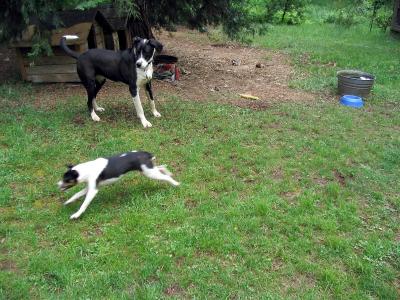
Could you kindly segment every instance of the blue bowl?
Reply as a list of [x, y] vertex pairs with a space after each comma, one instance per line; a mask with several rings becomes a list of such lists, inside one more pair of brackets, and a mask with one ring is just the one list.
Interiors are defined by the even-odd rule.
[[361, 97], [352, 95], [345, 95], [340, 98], [340, 103], [343, 105], [352, 107], [359, 108], [363, 107], [363, 101]]

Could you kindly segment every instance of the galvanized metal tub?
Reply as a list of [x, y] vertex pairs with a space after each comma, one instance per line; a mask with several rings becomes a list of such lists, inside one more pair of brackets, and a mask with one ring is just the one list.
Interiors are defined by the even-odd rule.
[[352, 95], [359, 96], [364, 98], [369, 95], [375, 80], [375, 76], [368, 73], [356, 70], [342, 70], [337, 72], [338, 82], [338, 91], [340, 95]]

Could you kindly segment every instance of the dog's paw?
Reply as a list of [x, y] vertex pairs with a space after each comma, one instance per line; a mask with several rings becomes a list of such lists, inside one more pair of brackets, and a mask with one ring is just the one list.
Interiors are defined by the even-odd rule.
[[78, 219], [79, 218], [81, 214], [80, 213], [76, 213], [70, 216], [70, 220]]
[[97, 107], [95, 110], [98, 112], [103, 112], [106, 110], [102, 107]]
[[152, 124], [148, 121], [145, 119], [143, 120], [141, 120], [143, 127], [146, 128], [152, 127]]
[[172, 184], [175, 186], [179, 186], [181, 183], [176, 181], [175, 180]]
[[100, 119], [94, 111], [92, 111], [91, 116], [92, 120], [96, 122], [99, 122], [100, 120]]
[[158, 118], [162, 116], [161, 115], [158, 111], [153, 111], [153, 115]]

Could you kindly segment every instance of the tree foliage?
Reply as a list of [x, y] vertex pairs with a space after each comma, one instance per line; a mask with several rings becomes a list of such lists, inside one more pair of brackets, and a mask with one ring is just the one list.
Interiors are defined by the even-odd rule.
[[136, 15], [145, 23], [150, 27], [166, 27], [177, 24], [183, 24], [193, 28], [201, 29], [208, 25], [213, 25], [222, 24], [225, 31], [230, 37], [237, 37], [242, 30], [251, 31], [260, 23], [255, 21], [250, 14], [249, 9], [252, 1], [247, 0], [243, 1], [237, 0], [204, 0], [200, 1], [194, 0], [178, 0], [180, 1], [166, 0], [162, 1], [156, 0], [115, 0], [114, 3], [124, 11], [126, 11], [134, 6]]
[[[155, 27], [166, 26], [172, 24], [186, 24], [194, 28], [201, 28], [208, 25], [222, 24], [227, 33], [233, 38], [244, 28], [248, 30], [256, 24], [248, 14], [249, 8], [249, 0], [245, 1], [233, 0], [204, 0], [200, 1], [192, 0], [181, 0], [177, 1], [167, 0], [115, 0], [113, 1], [101, 0], [3, 0], [0, 3], [1, 16], [0, 21], [0, 41], [6, 41], [18, 36], [34, 18], [37, 20], [38, 28], [38, 36], [44, 36], [44, 29], [50, 26], [40, 26], [41, 24], [48, 25], [50, 15], [52, 17], [51, 22], [55, 27], [62, 25], [57, 18], [57, 12], [61, 10], [70, 9], [84, 9], [96, 6], [105, 2], [113, 2], [119, 9], [130, 16], [132, 21], [135, 20], [144, 23], [148, 28]], [[147, 33], [151, 36], [151, 30]]]
[[387, 14], [385, 15], [383, 11], [384, 9], [393, 5], [393, 0], [364, 0], [364, 5], [366, 8], [370, 13], [370, 30], [371, 32], [374, 22], [379, 26], [377, 27], [384, 27], [385, 32], [389, 24], [389, 22], [388, 18], [391, 18]]
[[[267, 15], [273, 19], [273, 16], [279, 13], [280, 15], [280, 23], [296, 24], [300, 21], [296, 21], [296, 18], [300, 20], [303, 18], [305, 6], [309, 3], [309, 0], [270, 0], [266, 1], [266, 5]], [[287, 16], [292, 16], [287, 20], [286, 21]]]
[[325, 22], [329, 23], [333, 23], [344, 26], [348, 28], [356, 24], [363, 23], [369, 23], [370, 32], [374, 25], [385, 31], [390, 25], [393, 13], [394, 0], [364, 0], [357, 2], [345, 0], [335, 2], [335, 9], [325, 18]]
[[65, 9], [74, 8], [85, 3], [92, 2], [96, 2], [96, 0], [83, 1], [73, 0], [0, 0], [0, 41], [6, 41], [21, 34], [22, 32], [33, 19], [37, 20], [39, 26], [38, 30], [42, 32], [50, 17], [52, 17], [51, 21], [56, 27], [60, 23], [55, 12]]
[[[38, 26], [34, 39], [33, 53], [45, 52], [51, 49], [46, 41], [49, 37], [49, 32], [45, 30], [51, 27], [48, 22], [55, 28], [62, 25], [56, 12], [67, 9], [85, 9], [97, 6], [104, 3], [113, 3], [123, 15], [128, 15], [127, 23], [134, 34], [146, 37], [153, 37], [151, 28], [164, 27], [179, 24], [188, 25], [193, 28], [202, 29], [209, 25], [221, 24], [225, 32], [232, 38], [254, 35], [265, 30], [266, 24], [274, 22], [290, 24], [298, 24], [304, 17], [305, 7], [312, 0], [192, 0], [57, 0], [0, 0], [0, 43], [19, 36], [30, 22], [35, 19]], [[333, 4], [341, 7], [340, 13], [334, 12], [327, 21], [335, 23], [352, 24], [356, 23], [357, 14], [361, 16], [369, 15], [371, 28], [374, 24], [385, 28], [389, 25], [390, 15], [387, 8], [393, 6], [393, 0], [363, 0], [359, 1], [337, 0]]]

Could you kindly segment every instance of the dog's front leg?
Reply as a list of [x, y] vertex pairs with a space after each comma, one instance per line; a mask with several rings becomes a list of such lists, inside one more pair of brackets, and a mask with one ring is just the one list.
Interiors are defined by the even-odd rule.
[[151, 81], [150, 81], [145, 84], [146, 94], [150, 102], [151, 109], [154, 116], [157, 117], [161, 117], [161, 114], [156, 110], [155, 103], [153, 95]]
[[67, 205], [74, 202], [87, 193], [88, 189], [86, 188], [85, 188], [74, 195], [68, 200], [63, 204], [66, 205]]
[[70, 219], [76, 219], [80, 217], [82, 213], [86, 210], [88, 206], [94, 198], [98, 192], [96, 185], [96, 184], [95, 180], [94, 182], [89, 182], [87, 190], [88, 190], [84, 201], [79, 210], [74, 214], [70, 216]]
[[132, 84], [130, 87], [130, 91], [133, 98], [133, 100], [137, 115], [139, 117], [144, 128], [151, 127], [152, 127], [152, 125], [145, 117], [144, 113], [140, 99], [139, 95], [139, 91], [137, 87], [132, 87]]

